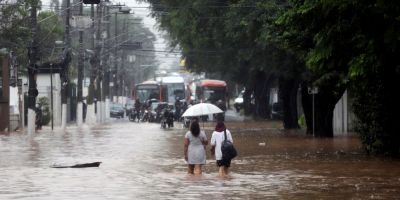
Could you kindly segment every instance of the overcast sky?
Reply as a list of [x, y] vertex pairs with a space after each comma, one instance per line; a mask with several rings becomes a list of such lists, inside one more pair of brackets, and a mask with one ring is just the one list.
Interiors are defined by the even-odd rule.
[[[150, 11], [147, 7], [150, 5], [146, 3], [140, 3], [135, 0], [111, 0], [112, 3], [115, 4], [119, 3], [124, 4], [132, 9], [133, 13], [137, 17], [143, 18], [143, 22], [145, 27], [149, 28], [156, 36], [155, 47], [156, 52], [157, 50], [156, 56], [159, 63], [159, 69], [167, 69], [174, 68], [178, 65], [180, 60], [180, 56], [175, 54], [170, 54], [162, 52], [169, 50], [167, 42], [163, 38], [163, 32], [159, 31], [155, 19], [150, 16]], [[46, 9], [50, 4], [50, 0], [42, 0], [43, 8]], [[61, 0], [60, 1], [61, 6]]]

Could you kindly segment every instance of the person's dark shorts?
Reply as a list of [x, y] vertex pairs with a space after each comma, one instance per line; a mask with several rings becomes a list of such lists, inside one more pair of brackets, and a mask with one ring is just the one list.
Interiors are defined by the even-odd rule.
[[231, 161], [232, 160], [227, 160], [221, 159], [223, 160], [217, 160], [216, 163], [218, 167], [225, 166], [226, 167], [230, 167]]

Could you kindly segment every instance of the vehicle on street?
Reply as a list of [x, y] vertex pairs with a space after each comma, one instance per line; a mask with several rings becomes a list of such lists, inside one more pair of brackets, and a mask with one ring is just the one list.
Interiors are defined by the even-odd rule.
[[243, 93], [241, 93], [237, 96], [238, 97], [234, 99], [234, 105], [236, 112], [241, 112], [239, 111], [243, 108], [244, 102], [243, 97]]
[[150, 121], [150, 111], [149, 113], [148, 109], [145, 109], [143, 112], [142, 117], [141, 115], [141, 120], [142, 122], [146, 122]]
[[163, 115], [161, 121], [161, 127], [165, 129], [165, 128], [169, 127], [168, 128], [174, 127], [174, 113], [170, 106], [168, 106], [163, 113]]
[[226, 107], [227, 86], [226, 82], [221, 80], [202, 80], [196, 84], [196, 91], [195, 89], [196, 95], [196, 100], [197, 102], [210, 103], [216, 105], [221, 101], [225, 108], [225, 109], [222, 110], [225, 111]]
[[127, 117], [129, 117], [129, 121], [135, 121], [140, 122], [141, 115], [140, 111], [135, 110], [137, 109], [132, 109], [129, 116]]
[[162, 77], [160, 82], [163, 87], [165, 87], [166, 94], [166, 98], [165, 101], [169, 103], [175, 103], [176, 100], [186, 100], [186, 88], [185, 83], [183, 77], [179, 76], [169, 76], [165, 77]]
[[134, 101], [130, 100], [129, 99], [125, 105], [125, 114], [126, 116], [130, 116], [130, 114], [132, 111], [134, 107]]
[[155, 120], [154, 121], [158, 123], [161, 122], [161, 121], [163, 117], [164, 112], [168, 107], [168, 103], [166, 102], [154, 102], [156, 103], [152, 103], [151, 108], [152, 106], [152, 111], [155, 116]]
[[274, 120], [279, 120], [283, 119], [283, 113], [282, 104], [279, 102], [275, 102], [274, 104], [273, 102], [271, 109], [271, 113], [270, 118]]
[[166, 98], [166, 94], [165, 90], [167, 90], [162, 85], [155, 81], [145, 81], [141, 83], [136, 85], [133, 91], [133, 99], [138, 99], [142, 103], [146, 103], [146, 101], [153, 99], [159, 101], [164, 101]]
[[124, 118], [124, 116], [125, 110], [123, 105], [122, 104], [114, 103], [116, 104], [112, 104], [110, 108], [110, 117], [117, 118]]

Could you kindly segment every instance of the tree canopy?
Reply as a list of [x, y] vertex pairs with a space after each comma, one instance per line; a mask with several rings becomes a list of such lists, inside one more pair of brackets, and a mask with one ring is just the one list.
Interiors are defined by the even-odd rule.
[[399, 99], [395, 93], [396, 89], [399, 84], [399, 62], [396, 58], [399, 52], [399, 40], [400, 36], [399, 15], [400, 3], [396, 1], [389, 1], [371, 0], [367, 1], [347, 0], [332, 0], [326, 1], [304, 0], [291, 1], [291, 6], [279, 20], [282, 26], [287, 27], [285, 34], [286, 42], [299, 56], [303, 58], [315, 77], [315, 82], [320, 85], [331, 81], [336, 88], [349, 88], [354, 97], [354, 110], [358, 118], [358, 131], [368, 151], [382, 153], [386, 152], [398, 154], [400, 145], [400, 137], [396, 130], [396, 121], [399, 121]]
[[369, 0], [365, 1], [351, 0], [272, 0], [254, 1], [250, 0], [186, 1], [149, 0], [154, 14], [163, 29], [167, 30], [172, 40], [172, 45], [179, 45], [188, 61], [189, 68], [194, 71], [220, 72], [240, 83], [245, 84], [258, 73], [275, 74], [280, 78], [280, 85], [286, 85], [302, 83], [302, 88], [309, 86], [318, 86], [320, 92], [317, 96], [319, 102], [317, 106], [320, 110], [316, 117], [324, 119], [315, 125], [326, 124], [317, 131], [321, 135], [332, 130], [332, 118], [334, 106], [345, 90], [349, 90], [354, 102], [353, 107], [358, 120], [357, 129], [366, 148], [370, 152], [383, 153], [387, 152], [398, 154], [400, 145], [400, 135], [396, 133], [400, 100], [395, 93], [400, 80], [400, 66], [397, 57], [399, 53], [400, 3], [395, 0]]

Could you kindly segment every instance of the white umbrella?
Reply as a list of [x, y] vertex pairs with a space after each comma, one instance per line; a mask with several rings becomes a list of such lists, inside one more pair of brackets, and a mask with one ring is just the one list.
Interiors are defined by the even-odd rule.
[[188, 108], [182, 115], [184, 117], [192, 117], [206, 115], [212, 114], [221, 113], [224, 111], [212, 104], [208, 103], [198, 103], [200, 104], [196, 104]]

